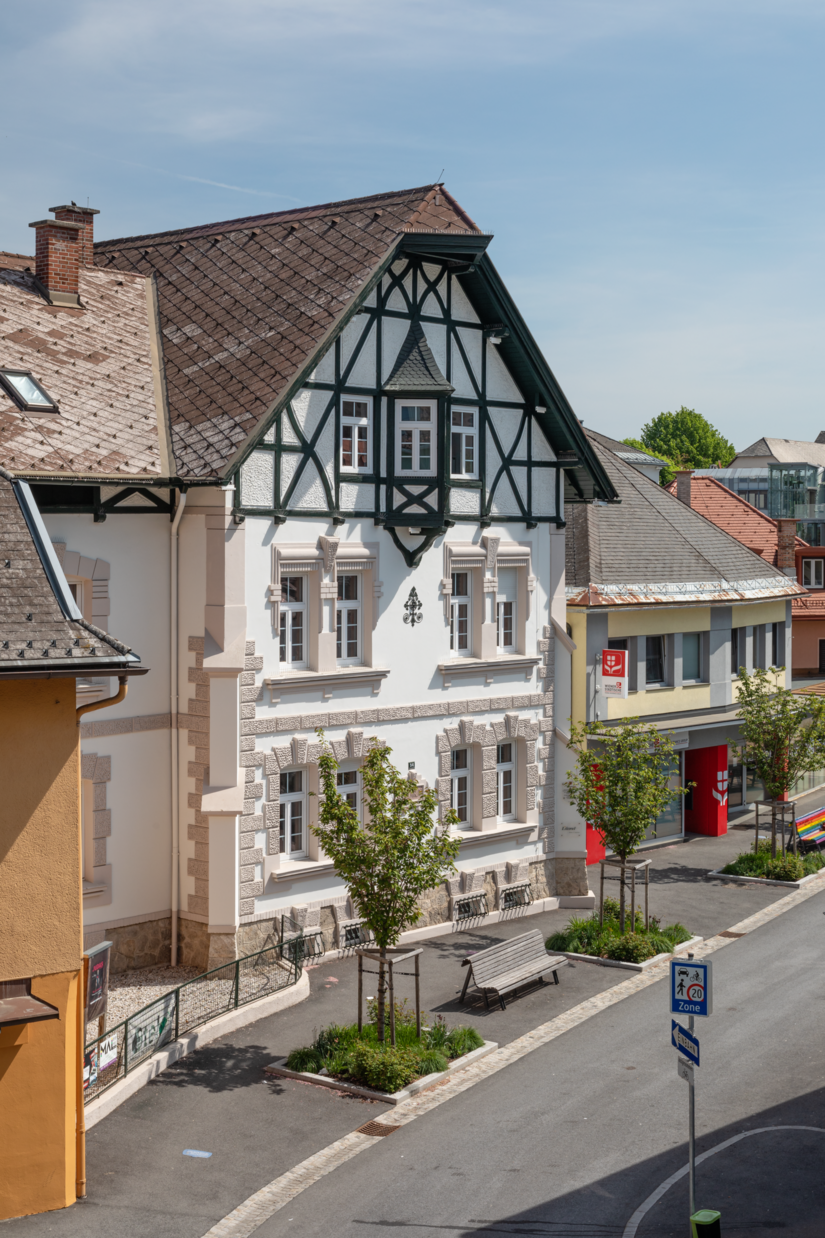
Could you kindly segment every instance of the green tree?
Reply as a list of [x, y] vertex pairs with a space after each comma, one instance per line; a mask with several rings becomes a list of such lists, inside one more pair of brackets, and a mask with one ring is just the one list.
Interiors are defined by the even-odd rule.
[[825, 766], [825, 699], [812, 695], [798, 695], [788, 689], [777, 686], [768, 671], [757, 667], [751, 675], [744, 667], [739, 670], [739, 717], [741, 721], [741, 740], [734, 745], [741, 762], [756, 772], [772, 805], [771, 855], [776, 856], [776, 801], [790, 793], [801, 776]]
[[451, 810], [445, 816], [443, 830], [433, 823], [438, 804], [437, 795], [402, 776], [390, 761], [391, 749], [372, 742], [361, 770], [364, 822], [337, 789], [338, 763], [321, 730], [317, 731], [324, 747], [318, 763], [322, 787], [317, 823], [310, 826], [348, 888], [359, 917], [373, 933], [380, 953], [377, 1022], [378, 1038], [384, 1041], [386, 950], [398, 942], [401, 932], [419, 919], [418, 901], [422, 893], [443, 881], [454, 868], [461, 841], [448, 833], [449, 826], [459, 824], [458, 814]]
[[[687, 787], [674, 788], [669, 785], [675, 753], [672, 739], [632, 717], [617, 726], [608, 726], [599, 721], [572, 724], [569, 746], [576, 751], [576, 767], [566, 776], [566, 791], [579, 814], [601, 834], [604, 845], [624, 863], [638, 848], [666, 806], [686, 793]], [[625, 897], [623, 871], [620, 892], [620, 932], [625, 928]]]
[[662, 486], [668, 485], [675, 476], [675, 472], [681, 465], [664, 456], [662, 452], [651, 453], [650, 449], [639, 439], [628, 437], [622, 440], [625, 445], [632, 447], [649, 454], [655, 454], [658, 459], [666, 460], [666, 466], [660, 470], [659, 481]]
[[670, 462], [671, 468], [662, 471], [662, 484], [669, 484], [675, 474], [675, 468], [710, 468], [720, 464], [724, 467], [730, 464], [736, 454], [736, 449], [700, 413], [682, 406], [675, 412], [661, 412], [641, 429], [641, 443], [644, 449]]

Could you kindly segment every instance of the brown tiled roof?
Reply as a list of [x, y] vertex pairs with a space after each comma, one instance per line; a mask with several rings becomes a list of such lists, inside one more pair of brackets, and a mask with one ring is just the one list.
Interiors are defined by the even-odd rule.
[[405, 232], [479, 236], [477, 226], [442, 186], [436, 185], [160, 233], [96, 243], [95, 263], [106, 270], [133, 271], [156, 278], [173, 451], [179, 476], [208, 479], [222, 474], [267, 412], [300, 373], [364, 283]]
[[155, 478], [163, 476], [150, 351], [150, 324], [145, 278], [81, 267], [79, 292], [84, 309], [49, 306], [36, 288], [31, 274], [7, 263], [8, 255], [0, 256], [0, 367], [28, 369], [60, 407], [59, 416], [33, 416], [21, 411], [8, 394], [0, 388], [0, 465], [17, 475], [125, 478]]
[[[729, 534], [773, 566], [777, 566], [778, 542], [777, 526], [775, 521], [715, 479], [708, 477], [691, 477], [691, 508]], [[666, 488], [671, 494], [676, 495], [676, 482], [672, 481]], [[796, 546], [806, 546], [805, 542], [797, 536]]]
[[27, 487], [0, 468], [0, 676], [12, 676], [45, 674], [74, 676], [100, 673], [105, 669], [125, 671], [140, 663], [128, 647], [81, 618], [74, 605], [65, 580]]

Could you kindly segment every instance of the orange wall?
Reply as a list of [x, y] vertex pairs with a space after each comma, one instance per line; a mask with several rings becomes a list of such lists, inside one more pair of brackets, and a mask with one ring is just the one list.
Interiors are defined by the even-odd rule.
[[75, 1202], [75, 1095], [77, 1072], [77, 972], [32, 978], [32, 994], [59, 1008], [60, 1019], [1, 1029], [0, 1036], [0, 1220], [65, 1207]]
[[31, 993], [58, 1008], [60, 1019], [0, 1029], [0, 1219], [65, 1207], [75, 1201], [75, 1112], [79, 1049], [77, 1042], [77, 992], [82, 936], [79, 825], [79, 748], [74, 679], [0, 682], [0, 782], [3, 797], [0, 819], [0, 980], [31, 979]]
[[81, 912], [78, 807], [79, 765], [74, 679], [0, 682], [0, 781], [3, 791], [0, 839], [0, 981], [78, 970], [81, 964]]

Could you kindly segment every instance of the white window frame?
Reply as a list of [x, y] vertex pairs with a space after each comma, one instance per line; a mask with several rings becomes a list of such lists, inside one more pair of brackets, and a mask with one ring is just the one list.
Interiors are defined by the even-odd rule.
[[[460, 799], [463, 794], [465, 798], [464, 807], [465, 816], [460, 822], [457, 828], [464, 829], [472, 828], [472, 750], [470, 746], [451, 749], [450, 794], [450, 807], [461, 813]], [[460, 753], [465, 755], [466, 765], [455, 768], [455, 762]]]
[[[399, 479], [418, 477], [434, 477], [437, 472], [437, 400], [417, 400], [396, 401], [396, 474]], [[413, 469], [402, 469], [402, 434], [407, 431], [411, 432], [413, 447]], [[431, 417], [430, 422], [408, 421], [401, 420], [404, 408], [430, 409]], [[426, 468], [421, 468], [420, 436], [422, 431], [430, 432], [430, 465]]]
[[[279, 666], [283, 669], [302, 669], [308, 666], [308, 598], [309, 584], [306, 574], [287, 571], [282, 572], [280, 582], [281, 596], [279, 610]], [[301, 616], [302, 646], [303, 658], [293, 660], [292, 653], [293, 641], [292, 636], [293, 626], [297, 615]], [[301, 580], [302, 601], [298, 602], [283, 599], [287, 580]], [[285, 646], [288, 656], [282, 659], [282, 641]]]
[[361, 820], [362, 798], [362, 790], [360, 770], [339, 770], [336, 775], [336, 787], [339, 793], [357, 813], [359, 820]]
[[[825, 559], [818, 557], [816, 558], [803, 558], [802, 563], [802, 583], [804, 587], [812, 589], [820, 589], [825, 588]], [[806, 580], [806, 571], [809, 578], [810, 579]]]
[[[305, 766], [297, 769], [281, 771], [279, 781], [280, 793], [279, 816], [279, 853], [286, 860], [305, 859], [308, 855], [307, 802], [307, 793], [308, 771]], [[300, 808], [301, 830], [301, 844], [299, 848], [292, 848], [292, 824], [295, 813], [294, 804]], [[289, 780], [297, 775], [300, 779], [300, 790], [284, 790], [290, 786]]]
[[[478, 479], [479, 438], [478, 433], [478, 425], [479, 409], [471, 407], [453, 405], [450, 412], [450, 476], [457, 479]], [[455, 439], [460, 439], [459, 448], [461, 470], [455, 471], [453, 467]], [[471, 462], [471, 468], [467, 468], [468, 445]], [[457, 419], [459, 419], [459, 424], [455, 425]]]
[[[348, 666], [361, 665], [363, 661], [363, 612], [362, 608], [364, 581], [364, 572], [342, 572], [337, 577], [339, 595], [336, 601], [336, 663], [340, 666]], [[357, 651], [355, 656], [345, 651], [349, 643], [348, 635], [351, 629], [349, 616], [355, 614], [355, 624]], [[355, 579], [357, 597], [353, 599], [342, 598], [340, 594], [344, 581]], [[342, 620], [344, 613], [348, 618]]]
[[[517, 600], [520, 590], [520, 569], [509, 565], [504, 558], [498, 564], [497, 581], [501, 584], [501, 572], [514, 573], [516, 599], [497, 592], [495, 602], [496, 648], [499, 655], [515, 654], [518, 650], [520, 637], [518, 626], [518, 604]], [[510, 640], [505, 643], [504, 636], [509, 625]]]
[[[473, 618], [472, 603], [473, 579], [471, 571], [459, 571], [452, 573], [452, 590], [450, 602], [450, 652], [452, 657], [471, 657], [473, 650]], [[467, 594], [456, 594], [456, 579], [461, 576], [466, 577], [467, 585]], [[459, 648], [460, 637], [459, 624], [466, 620], [466, 648]], [[461, 616], [461, 610], [466, 606], [466, 616]]]
[[[514, 740], [509, 740], [497, 744], [496, 755], [496, 807], [498, 821], [514, 821], [516, 817], [517, 792], [516, 777], [517, 773], [516, 744]], [[510, 808], [509, 812], [504, 811], [506, 801], [505, 794], [509, 783], [509, 796]], [[509, 757], [503, 760], [504, 750], [509, 750]]]
[[[341, 427], [339, 456], [341, 472], [357, 474], [367, 474], [372, 472], [372, 435], [373, 405], [371, 397], [359, 396], [342, 396], [340, 408], [340, 423]], [[361, 431], [365, 431], [363, 437], [366, 443], [366, 464], [362, 465], [357, 464], [359, 436]], [[344, 460], [345, 449], [344, 440], [345, 430], [350, 430], [352, 448], [351, 452], [353, 463], [347, 465]], [[346, 404], [363, 404], [367, 411], [364, 415], [349, 414], [345, 412]]]

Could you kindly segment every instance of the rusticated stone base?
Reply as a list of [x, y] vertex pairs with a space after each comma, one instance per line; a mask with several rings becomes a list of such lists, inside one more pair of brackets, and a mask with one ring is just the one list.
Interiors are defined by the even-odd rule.
[[554, 877], [552, 861], [542, 859], [529, 865], [529, 874], [531, 893], [534, 902], [559, 893], [554, 889]]
[[178, 961], [181, 965], [197, 967], [201, 971], [206, 971], [208, 967], [209, 949], [209, 936], [206, 924], [186, 918], [180, 917], [178, 933]]
[[237, 948], [236, 933], [208, 933], [208, 957], [206, 970], [211, 970], [233, 961], [241, 952]]
[[588, 895], [588, 883], [585, 859], [576, 857], [557, 857], [553, 862], [555, 870], [555, 888], [554, 893], [558, 896]]
[[280, 940], [280, 918], [265, 920], [240, 926], [236, 933], [237, 950], [240, 957], [255, 953], [278, 944]]
[[166, 966], [170, 963], [171, 940], [171, 918], [168, 916], [160, 919], [107, 929], [105, 938], [113, 943], [110, 961], [110, 972], [117, 973], [154, 966]]
[[419, 900], [420, 918], [410, 927], [421, 928], [442, 923], [449, 918], [449, 908], [450, 904], [448, 888], [446, 884], [441, 882], [438, 886], [424, 893]]

